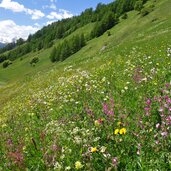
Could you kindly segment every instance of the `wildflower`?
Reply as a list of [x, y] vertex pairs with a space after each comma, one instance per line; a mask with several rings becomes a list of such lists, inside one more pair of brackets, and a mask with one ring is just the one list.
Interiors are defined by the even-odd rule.
[[68, 166], [64, 169], [67, 170], [71, 170], [71, 168], [72, 167]]
[[55, 151], [57, 150], [57, 146], [56, 145], [52, 145], [51, 148], [54, 152]]
[[159, 109], [159, 112], [163, 112], [163, 108], [161, 106]]
[[104, 145], [103, 147], [102, 145], [101, 150], [100, 152], [104, 153], [106, 151], [106, 147]]
[[8, 126], [6, 124], [2, 124], [2, 128], [4, 128]]
[[92, 147], [91, 150], [92, 154], [94, 152], [97, 152], [97, 148], [96, 147]]
[[119, 129], [115, 129], [114, 133], [116, 136], [119, 132]]
[[114, 167], [117, 167], [118, 163], [118, 159], [119, 158], [115, 157], [112, 159], [112, 163]]
[[152, 128], [148, 131], [151, 132], [152, 132], [153, 129]]
[[126, 90], [128, 90], [128, 87], [126, 86], [123, 88]]
[[75, 162], [75, 167], [77, 170], [82, 168], [83, 166], [81, 162], [80, 161], [76, 161], [78, 162]]
[[100, 124], [98, 120], [95, 120], [94, 123], [96, 127], [100, 126]]
[[121, 122], [117, 122], [117, 124], [119, 127], [122, 123]]
[[94, 121], [95, 126], [97, 127], [101, 125], [102, 123], [103, 125], [104, 119], [102, 118], [99, 119]]
[[122, 134], [126, 134], [126, 128], [121, 128], [123, 129], [120, 129], [119, 133]]
[[160, 124], [158, 122], [156, 125], [157, 130], [160, 126]]
[[168, 133], [167, 132], [163, 132], [160, 134], [164, 137], [167, 137]]
[[151, 99], [147, 99], [146, 104], [149, 105], [151, 104]]

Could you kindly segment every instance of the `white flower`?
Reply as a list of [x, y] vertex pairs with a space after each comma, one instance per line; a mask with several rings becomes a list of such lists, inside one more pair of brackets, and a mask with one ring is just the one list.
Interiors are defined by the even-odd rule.
[[123, 88], [126, 90], [128, 90], [128, 87], [126, 86]]
[[102, 145], [100, 152], [104, 153], [105, 152], [107, 147], [103, 146]]
[[71, 170], [71, 168], [72, 167], [68, 166], [64, 169], [67, 170]]

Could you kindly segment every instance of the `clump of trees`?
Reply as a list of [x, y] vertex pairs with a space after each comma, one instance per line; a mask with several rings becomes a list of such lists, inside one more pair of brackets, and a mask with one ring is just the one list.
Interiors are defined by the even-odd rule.
[[53, 62], [59, 61], [63, 61], [70, 56], [78, 51], [83, 47], [87, 44], [86, 43], [85, 39], [84, 34], [80, 34], [82, 35], [77, 35], [72, 37], [70, 40], [66, 40], [62, 43], [58, 45], [59, 46], [53, 48], [50, 55], [50, 60]]
[[127, 13], [125, 13], [122, 15], [122, 19], [127, 19], [128, 17]]
[[37, 57], [33, 57], [30, 62], [31, 65], [34, 66], [35, 66], [36, 63], [39, 62], [39, 58]]
[[94, 28], [92, 32], [91, 33], [91, 38], [98, 37], [100, 36], [105, 32], [111, 28], [115, 25], [117, 24], [118, 20], [118, 19], [114, 13], [110, 12], [105, 15], [104, 16], [101, 21], [97, 22], [97, 23]]
[[[33, 52], [52, 47], [55, 41], [59, 39], [63, 39], [72, 33], [79, 28], [94, 21], [95, 25], [88, 39], [92, 39], [92, 38], [101, 36], [105, 32], [111, 28], [119, 22], [119, 17], [123, 16], [126, 20], [126, 13], [134, 9], [140, 11], [143, 9], [143, 5], [148, 0], [116, 0], [106, 5], [106, 4], [99, 3], [94, 11], [93, 8], [89, 8], [82, 12], [81, 15], [66, 19], [61, 20], [44, 27], [33, 35], [29, 35], [28, 39], [25, 42], [22, 38], [12, 43], [7, 44], [4, 48], [0, 49], [0, 54], [10, 50], [10, 52], [6, 53], [5, 56], [0, 56], [0, 63], [8, 59], [12, 61], [28, 53]], [[63, 49], [58, 51], [62, 51], [60, 55], [60, 60], [64, 59], [70, 54], [76, 53], [73, 47], [71, 50], [70, 46], [71, 46], [69, 42], [65, 42], [66, 44], [59, 45], [58, 49]], [[142, 15], [146, 15], [148, 11], [142, 11]], [[65, 56], [63, 52], [66, 52]]]
[[11, 62], [13, 61], [7, 60], [5, 61], [4, 61], [2, 65], [4, 69], [5, 68], [6, 68], [13, 63]]

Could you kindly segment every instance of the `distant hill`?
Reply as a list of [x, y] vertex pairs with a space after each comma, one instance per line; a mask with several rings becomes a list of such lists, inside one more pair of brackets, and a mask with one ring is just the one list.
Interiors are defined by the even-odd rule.
[[0, 42], [0, 48], [2, 48], [6, 45], [5, 44]]

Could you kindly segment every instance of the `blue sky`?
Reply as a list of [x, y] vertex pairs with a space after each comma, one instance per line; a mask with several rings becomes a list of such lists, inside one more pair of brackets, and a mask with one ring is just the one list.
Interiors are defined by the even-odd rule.
[[46, 25], [55, 21], [60, 20], [64, 18], [68, 18], [79, 14], [87, 8], [91, 7], [95, 8], [97, 4], [101, 2], [106, 4], [111, 2], [114, 0], [82, 0], [84, 1], [76, 0], [0, 0], [0, 42], [11, 42], [13, 38], [17, 38], [21, 37], [26, 39], [29, 34], [35, 32], [39, 29]]

